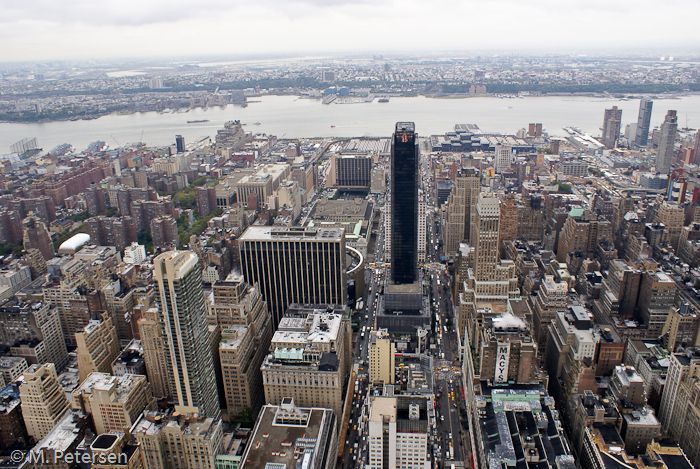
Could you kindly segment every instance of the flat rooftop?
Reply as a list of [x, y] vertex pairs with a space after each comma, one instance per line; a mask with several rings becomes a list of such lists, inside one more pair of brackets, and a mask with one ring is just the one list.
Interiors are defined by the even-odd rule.
[[340, 241], [344, 234], [344, 230], [335, 228], [299, 227], [286, 227], [274, 226], [252, 225], [239, 238], [240, 242], [248, 240], [253, 241], [268, 241], [277, 240], [282, 241], [286, 239], [295, 240], [322, 241]]
[[[261, 412], [255, 429], [248, 443], [248, 448], [243, 463], [246, 469], [265, 469], [267, 463], [281, 464], [279, 467], [296, 468], [297, 460], [294, 456], [299, 453], [303, 454], [306, 448], [316, 451], [324, 450], [325, 442], [318, 442], [317, 439], [322, 432], [324, 425], [335, 425], [335, 420], [331, 410], [316, 408], [295, 408], [293, 413], [289, 413], [288, 423], [284, 423], [286, 413], [277, 405], [266, 405]], [[303, 419], [302, 423], [292, 424], [294, 417]]]

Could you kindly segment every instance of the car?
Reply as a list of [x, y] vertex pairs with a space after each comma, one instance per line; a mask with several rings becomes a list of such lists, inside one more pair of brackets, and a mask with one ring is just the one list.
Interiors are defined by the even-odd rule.
[[441, 421], [444, 421], [444, 415], [441, 415], [440, 417]]

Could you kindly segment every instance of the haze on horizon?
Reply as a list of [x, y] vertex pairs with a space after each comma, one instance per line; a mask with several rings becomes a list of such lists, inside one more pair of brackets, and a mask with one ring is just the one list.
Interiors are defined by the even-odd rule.
[[652, 0], [519, 0], [458, 1], [434, 0], [429, 3], [415, 0], [271, 0], [242, 1], [234, 0], [155, 0], [141, 1], [75, 0], [19, 2], [15, 0], [0, 0], [3, 13], [0, 23], [0, 62], [159, 57], [309, 53], [369, 53], [475, 50], [496, 50], [583, 53], [596, 50], [616, 50], [657, 51], [661, 55], [671, 55], [679, 50], [687, 51], [700, 50], [700, 29], [696, 25], [700, 12], [698, 0], [668, 0], [662, 3]]

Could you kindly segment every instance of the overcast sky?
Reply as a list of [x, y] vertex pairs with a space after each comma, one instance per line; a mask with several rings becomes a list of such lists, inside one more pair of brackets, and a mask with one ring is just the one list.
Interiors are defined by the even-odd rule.
[[210, 55], [236, 55], [288, 53], [335, 53], [366, 52], [379, 54], [402, 51], [440, 51], [499, 50], [587, 52], [605, 48], [640, 49], [652, 48], [669, 55], [680, 49], [700, 51], [700, 28], [696, 25], [700, 14], [700, 0], [423, 0], [145, 0], [0, 0], [0, 61]]

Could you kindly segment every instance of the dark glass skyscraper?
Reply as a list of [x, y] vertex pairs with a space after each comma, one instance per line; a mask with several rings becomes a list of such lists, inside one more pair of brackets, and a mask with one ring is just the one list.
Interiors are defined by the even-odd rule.
[[652, 111], [653, 101], [646, 98], [641, 98], [635, 139], [635, 145], [640, 146], [646, 146], [648, 142], [648, 138]]
[[391, 154], [391, 282], [395, 284], [410, 284], [418, 280], [417, 259], [418, 213], [419, 161], [419, 153], [418, 138], [415, 132], [415, 125], [411, 122], [397, 122], [392, 141]]

